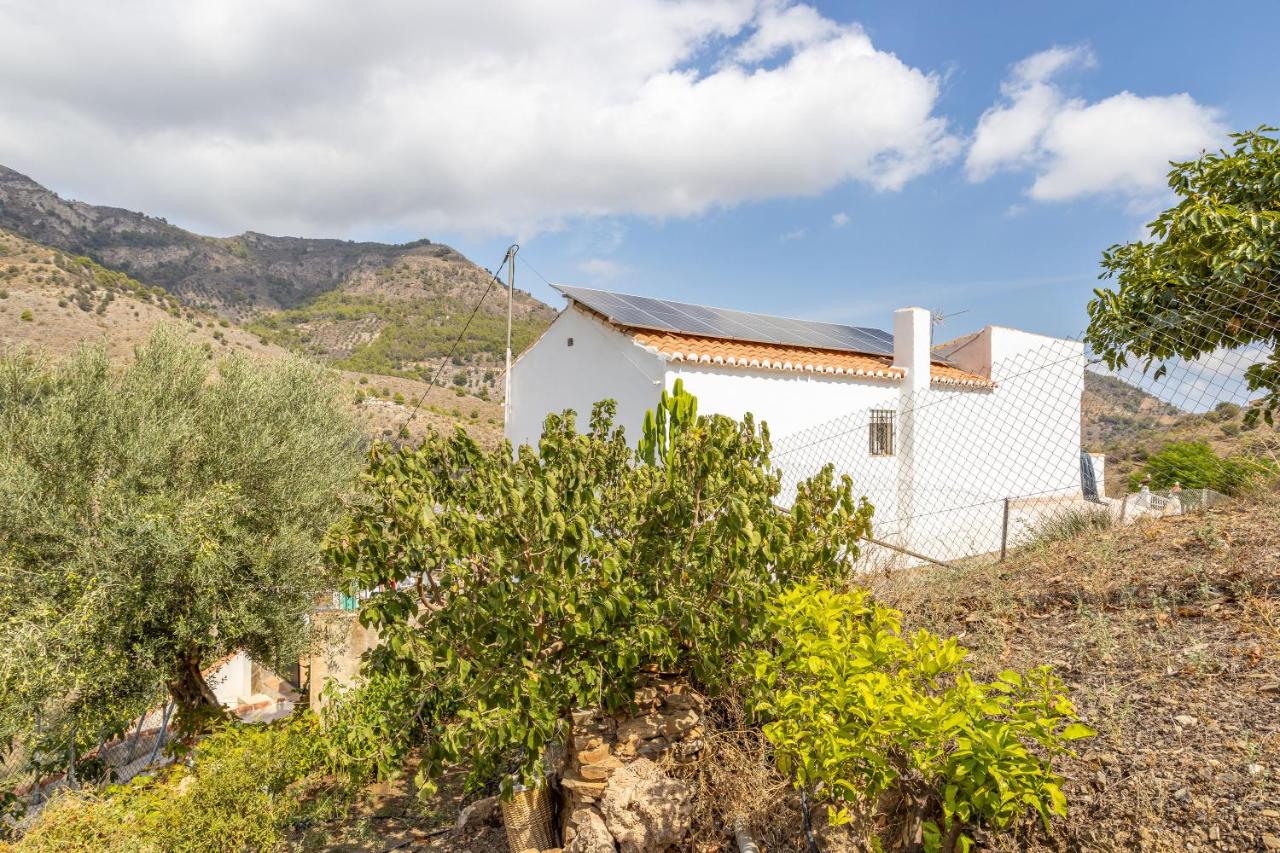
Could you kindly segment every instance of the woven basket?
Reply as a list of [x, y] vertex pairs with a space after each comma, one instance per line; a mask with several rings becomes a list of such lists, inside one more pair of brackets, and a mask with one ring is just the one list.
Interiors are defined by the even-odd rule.
[[511, 801], [501, 801], [502, 817], [511, 853], [522, 853], [529, 850], [547, 850], [556, 848], [552, 820], [552, 807], [549, 789], [545, 784], [535, 788], [517, 786]]

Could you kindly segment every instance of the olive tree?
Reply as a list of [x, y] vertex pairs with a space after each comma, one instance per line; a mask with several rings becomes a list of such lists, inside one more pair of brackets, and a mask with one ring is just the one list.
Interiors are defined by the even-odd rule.
[[201, 669], [240, 649], [263, 662], [287, 661], [305, 647], [306, 619], [318, 593], [333, 586], [319, 547], [359, 469], [360, 443], [331, 373], [293, 358], [266, 364], [235, 355], [216, 362], [208, 350], [162, 329], [138, 350], [130, 366], [114, 369], [102, 348], [86, 349], [57, 365], [28, 350], [0, 354], [0, 741], [30, 729], [37, 715], [76, 724], [91, 733], [115, 725], [167, 692], [188, 721], [220, 710]]
[[1153, 239], [1112, 246], [1103, 255], [1104, 276], [1117, 280], [1117, 289], [1099, 289], [1088, 307], [1090, 323], [1085, 341], [1113, 368], [1125, 366], [1131, 356], [1149, 366], [1176, 357], [1193, 359], [1222, 348], [1261, 347], [1268, 357], [1245, 373], [1250, 389], [1266, 391], [1266, 406], [1249, 413], [1264, 411], [1269, 422], [1280, 395], [1280, 146], [1268, 127], [1259, 130], [1235, 134], [1232, 150], [1207, 153], [1196, 160], [1174, 164], [1168, 184], [1181, 200], [1149, 225]]
[[857, 540], [869, 532], [871, 507], [854, 499], [849, 479], [834, 480], [830, 468], [800, 486], [789, 511], [775, 506], [781, 481], [769, 462], [768, 432], [751, 421], [697, 415], [695, 401], [678, 387], [650, 417], [637, 451], [613, 424], [613, 403], [597, 404], [585, 435], [578, 432], [572, 412], [547, 418], [539, 445], [483, 451], [461, 430], [448, 437], [430, 433], [419, 448], [376, 447], [350, 522], [335, 531], [330, 553], [359, 587], [375, 591], [361, 610], [360, 620], [378, 629], [382, 642], [369, 661], [370, 675], [407, 677], [414, 686], [427, 776], [466, 760], [476, 780], [510, 768], [503, 781], [535, 781], [544, 746], [568, 735], [575, 707], [618, 709], [631, 702], [640, 667], [688, 672], [709, 690], [719, 688], [742, 655], [766, 638], [766, 603], [780, 588], [801, 578], [839, 576], [858, 552]]

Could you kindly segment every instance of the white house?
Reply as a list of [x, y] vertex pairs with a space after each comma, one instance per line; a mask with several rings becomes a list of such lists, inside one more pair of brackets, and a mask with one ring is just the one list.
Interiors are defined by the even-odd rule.
[[698, 399], [700, 412], [740, 417], [748, 412], [768, 425], [774, 446], [773, 460], [783, 472], [784, 498], [828, 462], [876, 506], [876, 537], [941, 558], [998, 550], [1002, 542], [1026, 537], [1043, 507], [1082, 500], [1080, 422], [1084, 359], [1081, 343], [995, 326], [933, 347], [931, 314], [923, 308], [903, 308], [893, 314], [893, 334], [876, 329], [796, 320], [580, 288], [560, 287], [570, 303], [535, 344], [513, 365], [507, 434], [514, 444], [536, 443], [547, 413], [574, 409], [584, 430], [593, 403], [609, 397], [617, 402], [617, 420], [634, 442], [646, 413], [679, 378]]

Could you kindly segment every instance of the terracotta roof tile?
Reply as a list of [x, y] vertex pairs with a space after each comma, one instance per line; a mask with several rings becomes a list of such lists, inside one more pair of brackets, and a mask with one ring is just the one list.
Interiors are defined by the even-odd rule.
[[[862, 377], [898, 381], [904, 377], [904, 370], [893, 366], [890, 357], [799, 346], [749, 342], [626, 327], [620, 327], [621, 331], [630, 335], [636, 343], [671, 360], [708, 364]], [[994, 387], [985, 377], [945, 365], [933, 364], [931, 370], [931, 383], [981, 388]]]

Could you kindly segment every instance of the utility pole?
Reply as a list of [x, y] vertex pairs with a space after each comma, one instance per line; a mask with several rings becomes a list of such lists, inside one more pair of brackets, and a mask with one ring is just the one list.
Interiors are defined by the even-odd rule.
[[518, 244], [512, 244], [508, 250], [506, 258], [508, 266], [508, 295], [505, 364], [504, 385], [504, 433], [509, 428], [512, 355], [512, 320], [516, 254], [519, 249]]

